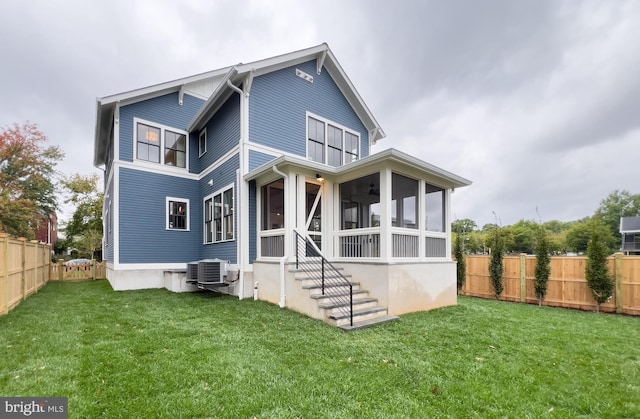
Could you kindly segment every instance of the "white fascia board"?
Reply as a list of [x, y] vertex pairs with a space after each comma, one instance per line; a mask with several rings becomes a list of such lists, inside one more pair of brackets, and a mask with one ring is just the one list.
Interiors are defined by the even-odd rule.
[[142, 88], [124, 92], [117, 94], [104, 97], [99, 99], [103, 105], [109, 103], [126, 101], [131, 99], [142, 100], [137, 98], [143, 97], [148, 95], [155, 96], [163, 95], [172, 91], [179, 91], [182, 86], [191, 83], [201, 81], [206, 79], [223, 75], [228, 72], [231, 67], [223, 68], [195, 75]]
[[253, 62], [245, 64], [237, 65], [238, 73], [242, 74], [254, 71], [254, 75], [257, 76], [279, 70], [285, 68], [290, 67], [320, 56], [329, 49], [328, 44], [324, 43], [319, 45], [305, 49]]

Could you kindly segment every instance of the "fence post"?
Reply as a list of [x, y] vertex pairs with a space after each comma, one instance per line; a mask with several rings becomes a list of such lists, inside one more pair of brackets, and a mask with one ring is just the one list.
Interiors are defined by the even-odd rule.
[[521, 252], [520, 257], [520, 300], [522, 303], [526, 303], [526, 254]]
[[22, 298], [24, 300], [26, 300], [27, 296], [26, 270], [26, 238], [21, 237], [17, 239], [22, 242], [21, 253], [21, 269], [22, 291], [23, 295]]
[[8, 293], [9, 289], [8, 284], [8, 243], [9, 241], [8, 234], [4, 233], [0, 233], [0, 240], [3, 244], [2, 245], [2, 253], [1, 260], [4, 267], [2, 274], [2, 281], [0, 285], [0, 292], [3, 296], [3, 300], [0, 304], [4, 304], [0, 308], [0, 314], [8, 314], [9, 298]]
[[95, 280], [96, 280], [96, 260], [94, 259], [92, 259], [92, 279]]
[[58, 264], [58, 271], [59, 281], [63, 281], [64, 279], [64, 266], [65, 266], [63, 261], [59, 261]]
[[614, 256], [615, 260], [615, 289], [616, 309], [616, 313], [622, 313], [624, 305], [623, 286], [623, 252], [616, 252]]
[[34, 283], [35, 293], [39, 292], [38, 291], [38, 242], [37, 240], [33, 240], [30, 242], [34, 243], [35, 248], [34, 251], [34, 256], [35, 254], [34, 261]]

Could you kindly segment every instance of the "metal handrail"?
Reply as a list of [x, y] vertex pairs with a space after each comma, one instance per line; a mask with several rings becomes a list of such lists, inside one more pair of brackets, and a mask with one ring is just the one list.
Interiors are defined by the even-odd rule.
[[[294, 231], [296, 238], [296, 269], [305, 272], [308, 278], [314, 281], [315, 284], [320, 285], [322, 294], [332, 303], [336, 305], [337, 309], [344, 314], [349, 317], [350, 325], [353, 326], [353, 284], [330, 262], [325, 258], [320, 250], [308, 234], [302, 234], [295, 230]], [[339, 286], [348, 287], [349, 291], [348, 295], [343, 295], [333, 294], [326, 289], [333, 286]]]

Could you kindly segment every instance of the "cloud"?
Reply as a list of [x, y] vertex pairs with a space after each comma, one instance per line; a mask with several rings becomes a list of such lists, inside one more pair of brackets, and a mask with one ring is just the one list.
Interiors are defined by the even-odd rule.
[[505, 224], [536, 217], [536, 205], [545, 219], [571, 220], [590, 215], [610, 191], [623, 188], [637, 194], [637, 157], [640, 147], [640, 85], [635, 74], [640, 65], [640, 47], [632, 41], [640, 38], [640, 3], [633, 1], [595, 2], [554, 1], [518, 2], [508, 1], [349, 1], [329, 0], [321, 4], [303, 1], [132, 1], [118, 0], [110, 2], [11, 0], [4, 2], [0, 25], [2, 65], [0, 71], [4, 101], [0, 101], [0, 127], [27, 120], [38, 123], [53, 143], [61, 146], [68, 156], [59, 168], [66, 173], [91, 173], [96, 97], [114, 94], [242, 62], [248, 62], [327, 42], [388, 135], [374, 150], [395, 147], [474, 181], [473, 186], [455, 192], [452, 211], [460, 218], [472, 218], [480, 225], [493, 221], [494, 210]]

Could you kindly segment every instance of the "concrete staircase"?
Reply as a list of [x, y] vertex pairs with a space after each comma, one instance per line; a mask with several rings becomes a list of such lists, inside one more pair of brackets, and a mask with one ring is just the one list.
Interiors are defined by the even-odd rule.
[[[323, 296], [321, 283], [319, 279], [322, 275], [320, 270], [294, 270], [295, 278], [300, 287], [308, 293], [308, 297], [315, 302], [317, 308], [322, 314], [325, 321], [346, 331], [351, 331], [384, 323], [398, 319], [397, 316], [388, 315], [387, 307], [380, 306], [377, 299], [370, 296], [368, 291], [361, 288], [359, 282], [353, 282], [351, 276], [343, 273], [340, 268], [340, 273], [325, 274], [325, 288]], [[353, 325], [351, 325], [349, 313], [350, 300], [349, 295], [349, 283], [353, 288]], [[348, 283], [344, 281], [345, 277]]]

